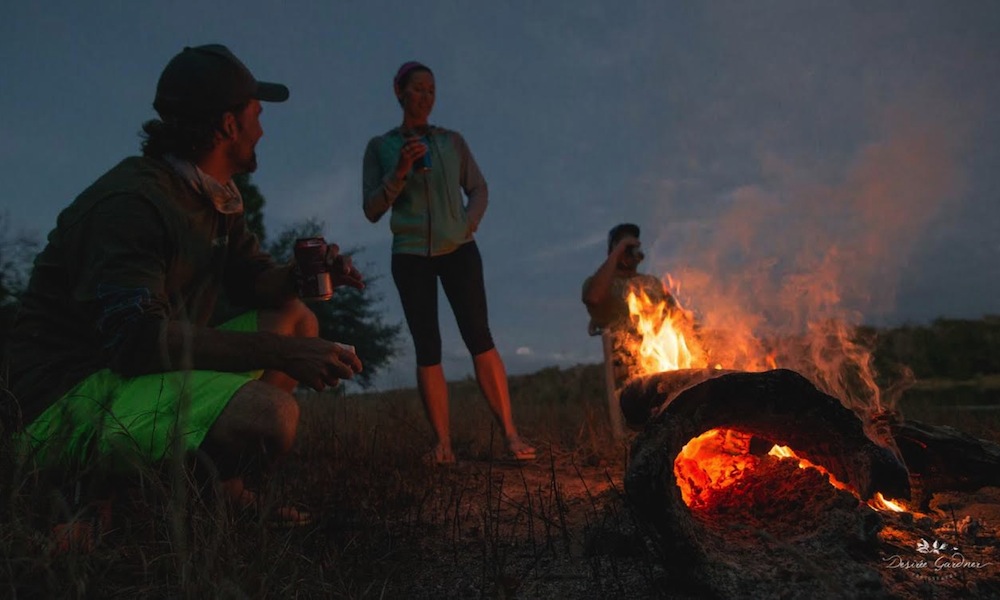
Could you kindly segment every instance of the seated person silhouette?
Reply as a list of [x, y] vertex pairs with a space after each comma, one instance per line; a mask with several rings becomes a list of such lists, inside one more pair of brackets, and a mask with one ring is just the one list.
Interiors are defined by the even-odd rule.
[[585, 280], [582, 290], [582, 301], [586, 305], [590, 318], [588, 330], [591, 335], [603, 335], [605, 346], [605, 361], [614, 361], [611, 377], [616, 392], [632, 376], [637, 375], [638, 359], [629, 349], [641, 342], [629, 316], [628, 297], [630, 293], [643, 294], [653, 303], [666, 303], [668, 311], [678, 308], [676, 301], [659, 278], [638, 272], [637, 268], [644, 258], [641, 248], [639, 227], [631, 223], [622, 223], [612, 228], [608, 235], [607, 257], [594, 273]]

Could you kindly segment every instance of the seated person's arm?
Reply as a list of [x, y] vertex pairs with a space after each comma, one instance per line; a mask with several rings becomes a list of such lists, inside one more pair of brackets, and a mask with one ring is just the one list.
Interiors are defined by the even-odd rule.
[[608, 301], [612, 284], [617, 266], [623, 254], [630, 247], [638, 245], [638, 241], [631, 237], [627, 237], [620, 240], [612, 249], [605, 260], [591, 277], [585, 282], [582, 295], [582, 300], [591, 311], [599, 307]]
[[613, 280], [615, 269], [614, 264], [606, 261], [598, 270], [585, 281], [582, 291], [582, 301], [590, 311], [600, 306], [606, 302], [610, 296], [610, 288]]

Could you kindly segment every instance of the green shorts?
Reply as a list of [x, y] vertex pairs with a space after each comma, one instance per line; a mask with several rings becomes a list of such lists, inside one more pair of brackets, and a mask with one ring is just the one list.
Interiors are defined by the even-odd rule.
[[[38, 462], [47, 465], [58, 464], [68, 466], [99, 463], [103, 467], [118, 471], [158, 462], [178, 451], [185, 454], [199, 447], [213, 424], [234, 394], [249, 381], [259, 378], [263, 372], [237, 373], [206, 371], [188, 371], [159, 373], [126, 378], [104, 369], [89, 376], [68, 392], [25, 428], [23, 436]], [[257, 330], [257, 312], [250, 310], [221, 325], [217, 329], [252, 332]]]

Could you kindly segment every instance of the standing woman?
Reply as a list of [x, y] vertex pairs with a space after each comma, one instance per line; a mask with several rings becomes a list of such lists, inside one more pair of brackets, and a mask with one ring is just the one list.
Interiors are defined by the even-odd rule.
[[441, 465], [455, 462], [451, 443], [447, 386], [441, 363], [441, 343], [437, 303], [439, 278], [454, 314], [464, 342], [472, 356], [478, 384], [505, 435], [508, 452], [517, 460], [534, 460], [535, 449], [520, 439], [513, 422], [505, 368], [489, 330], [481, 257], [473, 236], [485, 212], [488, 197], [487, 184], [462, 136], [458, 132], [427, 124], [435, 99], [435, 80], [430, 68], [416, 61], [401, 65], [393, 80], [394, 91], [403, 111], [403, 124], [369, 140], [363, 162], [363, 204], [366, 217], [374, 223], [391, 209], [390, 227], [393, 233], [392, 272], [416, 350], [418, 390], [438, 441], [430, 457]]

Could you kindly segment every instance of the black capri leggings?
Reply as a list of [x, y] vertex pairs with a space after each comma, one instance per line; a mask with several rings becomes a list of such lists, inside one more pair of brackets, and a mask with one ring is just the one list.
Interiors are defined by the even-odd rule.
[[464, 244], [449, 254], [431, 257], [405, 254], [393, 254], [391, 265], [392, 275], [400, 297], [408, 327], [414, 342], [418, 366], [432, 366], [441, 363], [441, 338], [439, 325], [437, 299], [437, 278], [440, 277], [442, 286], [456, 319], [463, 341], [473, 357], [495, 347], [489, 328], [481, 257], [475, 241]]

